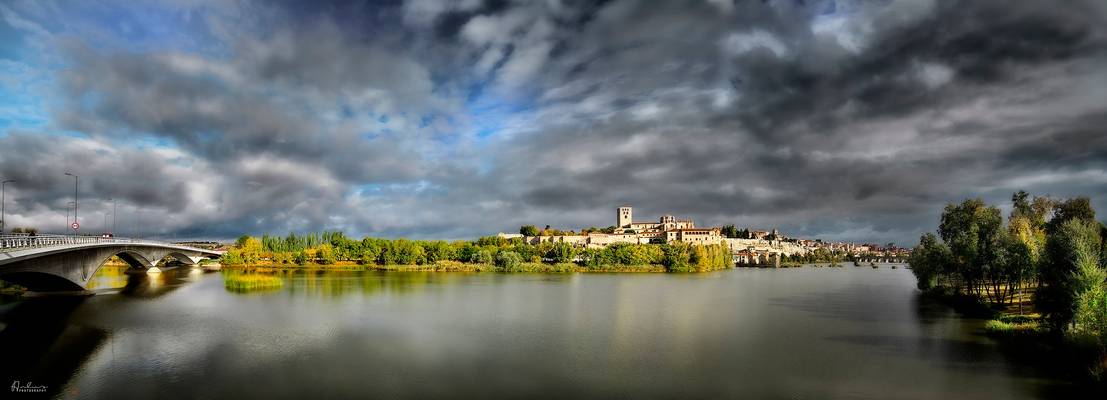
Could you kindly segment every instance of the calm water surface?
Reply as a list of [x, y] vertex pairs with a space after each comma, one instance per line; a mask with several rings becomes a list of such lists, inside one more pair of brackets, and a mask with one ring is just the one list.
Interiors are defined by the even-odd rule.
[[49, 385], [49, 396], [60, 398], [352, 398], [503, 397], [526, 398], [1033, 398], [1069, 396], [1073, 389], [1033, 368], [1011, 362], [993, 341], [980, 335], [983, 321], [962, 318], [946, 308], [919, 300], [910, 270], [847, 268], [743, 269], [701, 274], [569, 274], [565, 275], [361, 272], [300, 272], [283, 274], [285, 286], [277, 291], [243, 294], [225, 290], [220, 272], [180, 269], [157, 276], [106, 274], [99, 279], [100, 295], [84, 298], [10, 301], [0, 306], [0, 345], [5, 379]]

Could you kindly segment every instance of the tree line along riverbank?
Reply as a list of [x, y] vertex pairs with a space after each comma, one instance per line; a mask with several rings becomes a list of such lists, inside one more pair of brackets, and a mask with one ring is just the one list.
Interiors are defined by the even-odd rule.
[[946, 205], [936, 233], [924, 233], [909, 259], [918, 287], [926, 296], [939, 299], [965, 313], [989, 318], [985, 331], [1007, 344], [1018, 347], [1020, 355], [1030, 358], [1037, 364], [1047, 363], [1081, 377], [1100, 382], [1107, 380], [1107, 227], [1095, 219], [1095, 212], [1088, 197], [1056, 199], [1045, 196], [1035, 198], [1022, 190], [1012, 195], [1012, 209], [1005, 222], [1000, 209], [979, 199], [970, 199]]
[[604, 248], [590, 249], [577, 248], [567, 243], [551, 243], [529, 244], [521, 240], [490, 236], [471, 241], [430, 241], [365, 237], [359, 240], [347, 237], [340, 232], [325, 232], [279, 237], [266, 235], [261, 237], [243, 236], [222, 257], [221, 264], [230, 266], [296, 268], [316, 266], [411, 271], [526, 272], [702, 272], [733, 267], [729, 250], [725, 245], [695, 245], [682, 243], [662, 244], [615, 244]]

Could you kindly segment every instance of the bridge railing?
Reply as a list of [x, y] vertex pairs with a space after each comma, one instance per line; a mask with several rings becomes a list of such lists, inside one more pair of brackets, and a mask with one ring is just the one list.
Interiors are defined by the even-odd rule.
[[157, 243], [168, 244], [160, 242], [142, 239], [112, 237], [107, 238], [100, 236], [64, 235], [12, 235], [0, 235], [0, 251], [8, 251], [35, 248], [41, 248], [80, 244], [103, 243]]

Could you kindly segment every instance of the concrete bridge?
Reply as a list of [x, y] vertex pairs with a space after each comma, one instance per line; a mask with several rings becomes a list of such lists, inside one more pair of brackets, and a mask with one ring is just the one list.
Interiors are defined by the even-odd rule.
[[172, 259], [190, 265], [196, 265], [201, 259], [220, 257], [220, 252], [148, 240], [121, 238], [106, 238], [91, 236], [72, 236], [50, 235], [29, 236], [23, 235], [2, 235], [0, 239], [0, 279], [23, 286], [34, 292], [86, 292], [89, 282], [99, 269], [113, 256], [117, 256], [135, 269], [144, 270], [158, 266], [161, 261]]

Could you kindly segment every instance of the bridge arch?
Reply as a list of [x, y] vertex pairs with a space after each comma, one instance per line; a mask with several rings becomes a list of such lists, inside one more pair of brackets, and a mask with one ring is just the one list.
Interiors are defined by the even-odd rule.
[[174, 259], [182, 263], [189, 265], [197, 265], [201, 259], [205, 258], [207, 257], [193, 257], [178, 251], [171, 251], [160, 259], [155, 262], [155, 265], [163, 261], [170, 259]]
[[[153, 266], [154, 264], [142, 254], [136, 251], [130, 250], [124, 250], [112, 255], [117, 256], [125, 262], [131, 267], [137, 269], [145, 269]], [[111, 259], [111, 255], [109, 257], [101, 262], [99, 267], [92, 273], [94, 274], [99, 271], [99, 269]]]
[[130, 249], [124, 249], [110, 254], [94, 263], [95, 267], [90, 270], [86, 267], [82, 269], [82, 273], [80, 277], [84, 285], [99, 273], [108, 262], [114, 257], [118, 257], [126, 263], [132, 269], [141, 270], [145, 270], [155, 265], [150, 260], [148, 255], [142, 253], [142, 252]]

